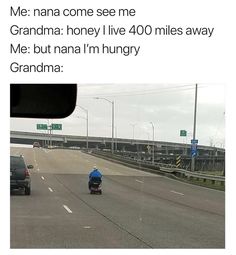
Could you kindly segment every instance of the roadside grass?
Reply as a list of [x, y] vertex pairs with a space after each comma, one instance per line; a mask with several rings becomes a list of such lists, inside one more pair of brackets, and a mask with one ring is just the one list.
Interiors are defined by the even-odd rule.
[[211, 170], [213, 171], [210, 170], [208, 171], [197, 171], [195, 172], [209, 175], [220, 176], [224, 176], [224, 171], [216, 170]]

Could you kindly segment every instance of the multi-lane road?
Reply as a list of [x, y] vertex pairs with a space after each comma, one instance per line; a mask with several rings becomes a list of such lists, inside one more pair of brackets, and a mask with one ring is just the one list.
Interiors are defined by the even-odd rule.
[[[35, 168], [31, 170], [32, 186], [32, 192], [30, 196], [26, 196], [20, 191], [14, 191], [11, 195], [11, 248], [225, 248], [225, 196], [224, 192], [204, 188], [187, 184], [160, 176], [133, 169], [85, 154], [79, 151], [65, 150], [48, 150], [40, 148], [27, 148], [13, 147], [10, 155], [24, 155], [27, 164], [33, 164]], [[103, 174], [103, 195], [91, 195], [88, 190], [88, 173], [95, 163]]]

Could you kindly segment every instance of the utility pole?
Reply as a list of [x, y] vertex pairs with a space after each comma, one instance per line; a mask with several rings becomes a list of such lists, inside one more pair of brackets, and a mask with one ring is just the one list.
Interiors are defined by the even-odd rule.
[[[194, 112], [194, 116], [193, 131], [193, 141], [195, 141], [196, 135], [196, 122], [197, 106], [197, 96], [198, 86], [196, 83], [195, 90], [195, 97]], [[196, 155], [193, 155], [192, 151], [191, 153], [191, 158], [192, 156], [191, 165], [191, 171], [195, 171], [195, 161]], [[197, 146], [197, 144], [192, 144], [192, 146]]]
[[150, 122], [151, 126], [152, 124], [153, 138], [153, 144], [152, 148], [153, 146], [152, 155], [152, 164], [154, 165], [155, 149], [154, 140], [154, 126], [153, 122]]

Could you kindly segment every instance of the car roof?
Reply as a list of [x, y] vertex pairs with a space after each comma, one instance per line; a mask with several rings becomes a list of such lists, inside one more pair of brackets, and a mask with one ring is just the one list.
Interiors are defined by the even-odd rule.
[[22, 158], [23, 159], [24, 158], [23, 155], [10, 155], [11, 158]]

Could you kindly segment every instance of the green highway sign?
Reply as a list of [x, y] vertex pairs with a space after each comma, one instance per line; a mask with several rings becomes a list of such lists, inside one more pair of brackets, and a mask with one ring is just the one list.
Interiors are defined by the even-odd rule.
[[180, 136], [187, 136], [187, 131], [185, 130], [180, 130]]
[[51, 127], [52, 130], [62, 130], [62, 124], [52, 124]]
[[47, 130], [48, 128], [47, 124], [37, 124], [36, 127], [38, 130]]

